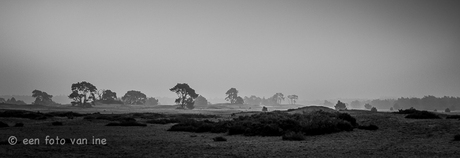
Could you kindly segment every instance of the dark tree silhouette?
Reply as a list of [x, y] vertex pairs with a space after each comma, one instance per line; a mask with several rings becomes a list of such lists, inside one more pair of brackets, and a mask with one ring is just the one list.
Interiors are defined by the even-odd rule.
[[3, 98], [0, 98], [0, 103], [3, 103], [7, 101]]
[[297, 99], [298, 99], [298, 96], [296, 95], [289, 95], [287, 96], [290, 102], [290, 104], [295, 104]]
[[195, 105], [208, 105], [208, 102], [206, 98], [200, 95], [195, 99]]
[[123, 102], [126, 104], [140, 105], [145, 104], [147, 98], [145, 94], [139, 91], [131, 90], [132, 91], [128, 91], [122, 98]]
[[227, 97], [224, 99], [231, 102], [231, 104], [235, 104], [237, 100], [238, 94], [238, 90], [237, 90], [234, 88], [230, 88], [226, 93]]
[[193, 109], [194, 107], [194, 99], [198, 97], [198, 94], [196, 94], [194, 89], [191, 88], [188, 84], [184, 83], [180, 84], [179, 82], [177, 85], [170, 89], [170, 91], [175, 92], [178, 96], [180, 98], [178, 98], [174, 101], [182, 107], [179, 108], [185, 109], [186, 107], [189, 109]]
[[365, 103], [367, 104], [364, 105], [365, 109], [371, 109], [373, 106], [369, 104]]
[[339, 100], [335, 106], [335, 109], [338, 110], [346, 110], [347, 109], [346, 104], [340, 101]]
[[87, 102], [90, 102], [94, 104], [94, 102], [96, 98], [94, 97], [97, 89], [94, 85], [88, 82], [84, 81], [80, 82], [72, 84], [71, 88], [72, 92], [68, 97], [71, 99], [75, 100], [71, 102], [72, 104], [72, 106], [78, 105], [79, 106], [91, 107], [91, 105]]
[[33, 103], [33, 104], [46, 105], [51, 105], [49, 104], [53, 105], [55, 103], [52, 101], [52, 97], [54, 96], [48, 94], [45, 92], [39, 90], [35, 90], [33, 91], [32, 92], [32, 97], [35, 97], [36, 98], [34, 102]]
[[145, 105], [159, 105], [159, 100], [154, 98], [155, 97], [150, 97], [148, 98], [147, 99]]

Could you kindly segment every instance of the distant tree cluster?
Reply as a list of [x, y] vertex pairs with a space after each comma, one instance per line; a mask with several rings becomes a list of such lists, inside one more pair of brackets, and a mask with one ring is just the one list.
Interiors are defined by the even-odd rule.
[[347, 108], [346, 104], [342, 102], [339, 100], [335, 106], [334, 106], [336, 110], [347, 110]]
[[5, 100], [4, 98], [0, 98], [0, 103], [7, 104], [19, 105], [23, 105], [27, 104], [25, 102], [21, 100], [16, 100], [13, 96], [12, 98]]
[[31, 104], [42, 105], [55, 105], [58, 103], [53, 102], [52, 99], [53, 96], [48, 94], [49, 93], [47, 93], [39, 90], [36, 90], [32, 91], [32, 97], [36, 98], [35, 99], [35, 101]]
[[[272, 97], [268, 98], [261, 98], [254, 95], [252, 95], [249, 97], [245, 96], [244, 99], [243, 99], [246, 104], [255, 105], [267, 105], [271, 106], [276, 105], [280, 105], [282, 100], [286, 99], [282, 93], [275, 93]], [[288, 98], [290, 102], [290, 104], [295, 104], [295, 103], [298, 98], [298, 96], [296, 95], [289, 95]]]

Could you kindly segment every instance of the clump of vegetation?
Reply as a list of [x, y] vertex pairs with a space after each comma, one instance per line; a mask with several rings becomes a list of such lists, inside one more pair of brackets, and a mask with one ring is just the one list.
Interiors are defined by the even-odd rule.
[[290, 114], [283, 112], [271, 112], [255, 114], [250, 116], [241, 116], [230, 121], [218, 121], [220, 122], [202, 121], [190, 120], [185, 122], [181, 122], [171, 127], [169, 131], [207, 132], [223, 133], [227, 131], [229, 135], [235, 135], [240, 134], [248, 136], [283, 136], [287, 131], [300, 132], [306, 135], [316, 135], [332, 133], [343, 131], [351, 131], [356, 125], [356, 119], [346, 113], [317, 111], [306, 114]]
[[36, 120], [43, 120], [53, 116], [49, 114], [46, 114], [38, 112], [34, 112], [22, 110], [7, 110], [3, 112], [0, 112], [0, 117], [9, 117], [22, 118], [26, 118]]
[[56, 126], [62, 126], [64, 124], [62, 122], [56, 121], [51, 123], [53, 124], [51, 125]]
[[0, 128], [5, 127], [9, 127], [9, 125], [5, 123], [0, 121]]
[[161, 119], [155, 119], [147, 121], [146, 121], [147, 123], [156, 124], [166, 124], [173, 123], [177, 123], [181, 122], [181, 120], [177, 118], [165, 118]]
[[451, 111], [448, 107], [447, 109], [446, 107], [445, 112], [451, 112]]
[[64, 112], [60, 111], [62, 112], [50, 112], [46, 114], [48, 114], [55, 117], [67, 117], [71, 116], [78, 117], [86, 116], [88, 114], [83, 114], [72, 112], [73, 111], [68, 112]]
[[133, 121], [124, 121], [126, 122], [114, 123], [109, 123], [105, 126], [148, 126], [145, 124], [140, 123]]
[[377, 109], [374, 107], [372, 107], [370, 111], [373, 112], [377, 112]]
[[458, 134], [454, 136], [454, 141], [460, 141], [460, 134]]
[[358, 126], [358, 129], [369, 130], [378, 130], [379, 128], [375, 125], [371, 124], [367, 126], [362, 125]]
[[213, 138], [214, 141], [227, 141], [227, 139], [221, 136]]
[[24, 125], [24, 124], [20, 122], [18, 123], [17, 123], [13, 126], [16, 127], [23, 127]]
[[439, 119], [441, 118], [437, 115], [433, 113], [426, 111], [417, 111], [419, 112], [412, 113], [406, 116], [405, 118], [418, 119]]
[[414, 109], [416, 108], [411, 107], [411, 108], [403, 110], [401, 109], [399, 109], [397, 113], [396, 111], [395, 113], [402, 114], [410, 114], [419, 112], [421, 111]]
[[96, 119], [112, 121], [137, 121], [134, 118], [129, 116], [130, 115], [122, 114], [96, 114], [94, 115], [89, 115], [84, 117], [84, 119], [88, 120], [92, 120]]
[[305, 140], [305, 137], [303, 133], [299, 132], [287, 131], [289, 132], [287, 132], [282, 136], [282, 140], [296, 141], [300, 141]]
[[447, 116], [446, 119], [460, 119], [460, 115], [449, 115], [451, 116]]

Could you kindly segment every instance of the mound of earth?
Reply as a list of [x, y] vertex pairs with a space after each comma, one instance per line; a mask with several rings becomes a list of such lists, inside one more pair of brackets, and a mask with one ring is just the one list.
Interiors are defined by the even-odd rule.
[[297, 113], [301, 114], [305, 112], [305, 113], [309, 113], [315, 111], [319, 111], [321, 110], [327, 112], [335, 112], [337, 111], [328, 107], [320, 106], [304, 106], [306, 107], [301, 107], [297, 109], [290, 109], [289, 108], [288, 113], [293, 114]]

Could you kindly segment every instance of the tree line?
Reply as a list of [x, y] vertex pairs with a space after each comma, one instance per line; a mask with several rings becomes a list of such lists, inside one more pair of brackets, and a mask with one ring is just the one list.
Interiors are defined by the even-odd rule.
[[429, 95], [421, 98], [411, 97], [403, 97], [396, 99], [377, 99], [366, 101], [360, 101], [356, 100], [349, 103], [352, 108], [360, 108], [365, 107], [363, 108], [369, 109], [373, 107], [380, 109], [392, 109], [396, 110], [401, 109], [407, 109], [411, 108], [427, 110], [442, 110], [446, 109], [455, 110], [460, 110], [460, 97], [448, 97], [450, 96], [438, 97]]

